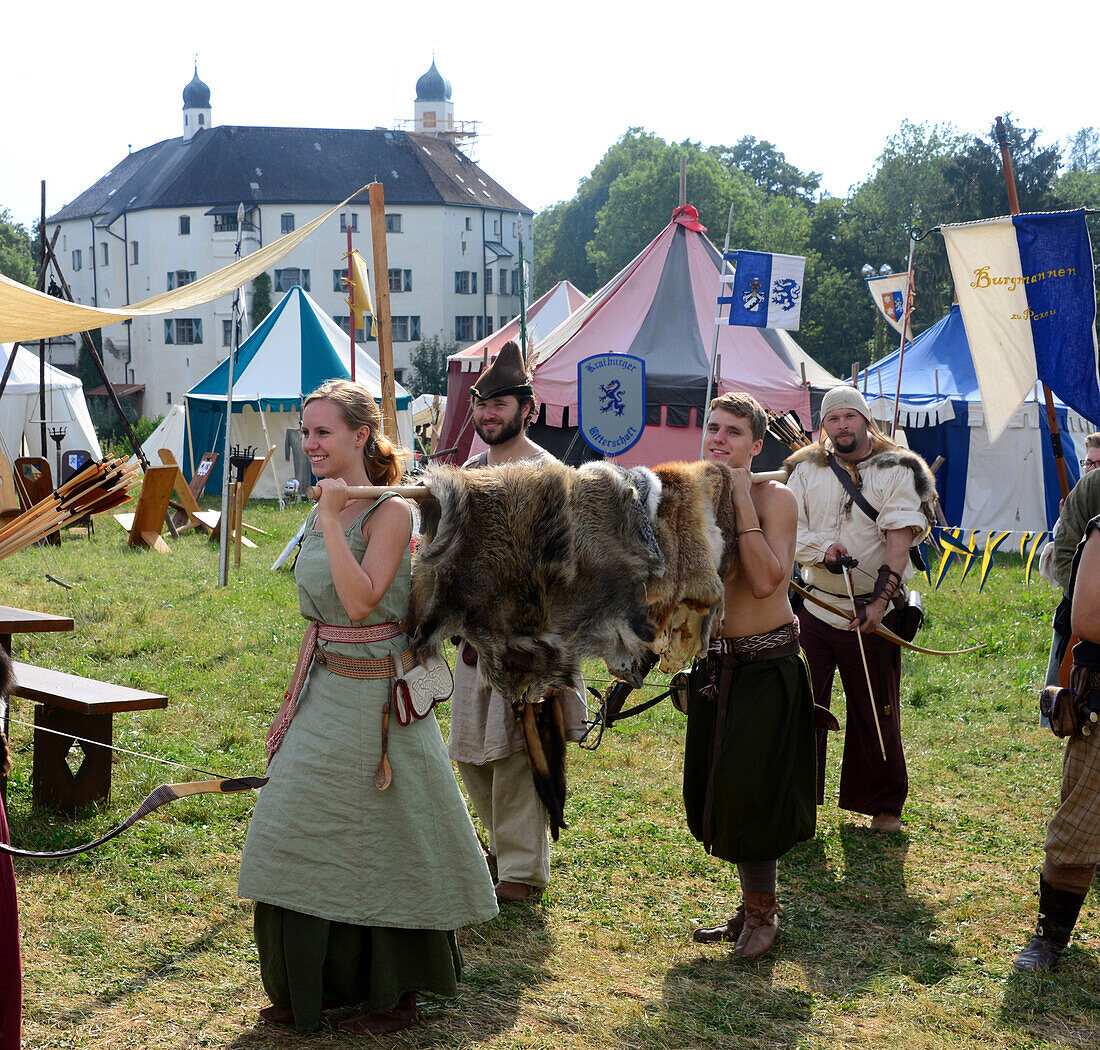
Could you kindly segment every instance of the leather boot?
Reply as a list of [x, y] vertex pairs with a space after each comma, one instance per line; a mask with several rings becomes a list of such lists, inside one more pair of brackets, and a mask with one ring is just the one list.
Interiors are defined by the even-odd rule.
[[1085, 895], [1054, 888], [1040, 877], [1039, 912], [1035, 933], [1027, 947], [1013, 959], [1013, 966], [1017, 971], [1037, 973], [1048, 972], [1058, 968], [1062, 955], [1068, 944]]
[[743, 902], [726, 924], [714, 927], [696, 929], [693, 933], [693, 941], [700, 943], [737, 942], [745, 926], [745, 906]]
[[764, 894], [745, 892], [745, 921], [744, 928], [737, 942], [734, 953], [742, 958], [753, 959], [760, 957], [770, 949], [775, 940], [779, 930], [778, 907], [775, 893]]

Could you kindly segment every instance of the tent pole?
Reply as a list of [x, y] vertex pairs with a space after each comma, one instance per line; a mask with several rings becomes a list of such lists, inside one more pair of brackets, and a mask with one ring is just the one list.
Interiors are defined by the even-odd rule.
[[[47, 459], [47, 431], [45, 393], [45, 339], [39, 339], [39, 393], [41, 454], [42, 458]], [[46, 182], [42, 180], [40, 186], [40, 268], [37, 284], [38, 291], [45, 291], [45, 277], [47, 269], [46, 232]], [[55, 485], [60, 482], [58, 478]]]
[[184, 406], [185, 410], [185, 429], [188, 439], [188, 451], [190, 463], [191, 476], [194, 477], [195, 465], [193, 447], [193, 436], [191, 428], [190, 413], [189, 402], [185, 396]]
[[[1061, 437], [1051, 391], [1044, 381], [1042, 385], [1044, 395], [1048, 425], [1062, 497], [1063, 499], [1068, 495], [1070, 488]], [[995, 125], [995, 135], [1001, 154], [1004, 174], [1011, 215], [1020, 215], [1020, 210], [1013, 167], [1006, 129], [1001, 116], [997, 115]]]
[[520, 288], [519, 292], [520, 296], [519, 331], [521, 343], [521, 353], [525, 368], [528, 366], [529, 356], [529, 340], [526, 322], [526, 280], [523, 247], [523, 240], [522, 213], [517, 213]]
[[398, 431], [396, 414], [392, 344], [392, 326], [388, 279], [388, 264], [385, 216], [384, 191], [381, 183], [375, 182], [369, 185], [369, 195], [375, 275], [375, 303], [378, 328], [379, 363], [381, 372], [383, 429], [394, 443], [398, 443]]
[[[219, 542], [219, 572], [218, 587], [226, 587], [228, 580], [228, 560], [229, 548], [228, 537], [232, 526], [229, 515], [229, 503], [232, 445], [231, 445], [234, 367], [240, 344], [239, 312], [241, 304], [241, 292], [239, 287], [235, 293], [233, 303], [233, 344], [229, 358], [227, 389], [225, 441], [223, 463], [223, 472]], [[241, 201], [237, 213], [237, 237], [235, 249], [235, 259], [240, 260], [243, 233], [244, 207]]]
[[[273, 476], [275, 481], [277, 497], [280, 509], [285, 509], [285, 502], [283, 498], [281, 483], [275, 465], [275, 458], [273, 455], [268, 461]], [[270, 448], [272, 444], [270, 438], [265, 414], [262, 405], [262, 401], [257, 397], [257, 406], [259, 411], [266, 447]], [[353, 341], [352, 352], [354, 356], [354, 343]], [[351, 321], [354, 327], [354, 316]]]
[[[703, 409], [703, 423], [699, 457], [703, 460], [706, 438], [706, 417], [709, 410], [718, 358], [718, 346], [721, 327], [721, 305], [718, 303], [713, 340], [712, 351], [705, 399]], [[722, 287], [723, 278], [727, 275], [727, 262], [726, 257], [729, 249], [733, 212], [736, 201], [730, 204], [719, 275], [718, 290], [719, 297], [723, 294]]]
[[910, 237], [907, 274], [906, 302], [899, 349], [898, 373], [890, 435], [892, 439], [896, 439], [899, 411], [900, 395], [905, 346], [910, 324], [914, 293], [914, 255], [916, 241], [911, 232]]
[[[347, 283], [349, 291], [349, 306], [350, 312], [349, 321], [350, 343], [350, 378], [354, 382], [356, 378], [356, 370], [355, 359], [356, 355], [355, 328], [356, 313], [355, 308], [355, 287], [352, 278], [352, 225], [350, 217], [351, 213], [349, 208], [346, 221], [347, 243]], [[282, 501], [280, 496], [280, 506]]]

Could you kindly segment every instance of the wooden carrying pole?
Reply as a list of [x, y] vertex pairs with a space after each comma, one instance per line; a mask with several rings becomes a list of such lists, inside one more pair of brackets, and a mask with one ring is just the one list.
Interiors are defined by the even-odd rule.
[[398, 438], [392, 345], [392, 331], [389, 292], [384, 196], [382, 183], [375, 182], [369, 185], [369, 194], [375, 277], [375, 304], [378, 332], [379, 360], [382, 388], [382, 412], [384, 429], [390, 440], [396, 443]]
[[[433, 498], [428, 485], [400, 485], [396, 486], [347, 486], [347, 499], [375, 499], [388, 491], [408, 499], [428, 499]], [[770, 481], [785, 482], [788, 474], [783, 470], [752, 473], [753, 484]], [[321, 491], [320, 486], [308, 486], [305, 492], [306, 499], [315, 500], [320, 499]]]
[[[1063, 499], [1069, 494], [1070, 488], [1062, 443], [1051, 390], [1044, 381], [1042, 386], [1051, 441], [1061, 492]], [[1020, 215], [1020, 210], [1015, 179], [1006, 129], [1001, 116], [997, 116], [995, 126], [995, 135], [1001, 154], [1010, 210], [1011, 215]]]

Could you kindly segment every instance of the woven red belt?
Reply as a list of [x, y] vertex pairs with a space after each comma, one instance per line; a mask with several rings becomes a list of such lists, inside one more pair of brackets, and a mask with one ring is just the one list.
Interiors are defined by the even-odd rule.
[[289, 685], [284, 695], [285, 710], [282, 716], [269, 732], [266, 742], [266, 748], [269, 762], [279, 748], [293, 718], [301, 691], [317, 652], [317, 641], [353, 643], [370, 643], [384, 641], [400, 636], [404, 632], [399, 624], [391, 622], [363, 627], [346, 627], [310, 621], [304, 633], [296, 665]]

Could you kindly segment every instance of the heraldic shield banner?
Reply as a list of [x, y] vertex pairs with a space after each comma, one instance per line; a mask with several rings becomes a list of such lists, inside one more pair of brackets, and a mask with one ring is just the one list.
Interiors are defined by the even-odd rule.
[[579, 430], [582, 437], [591, 448], [606, 456], [616, 456], [630, 449], [640, 438], [645, 426], [646, 389], [644, 360], [631, 354], [607, 353], [586, 358], [578, 363]]

